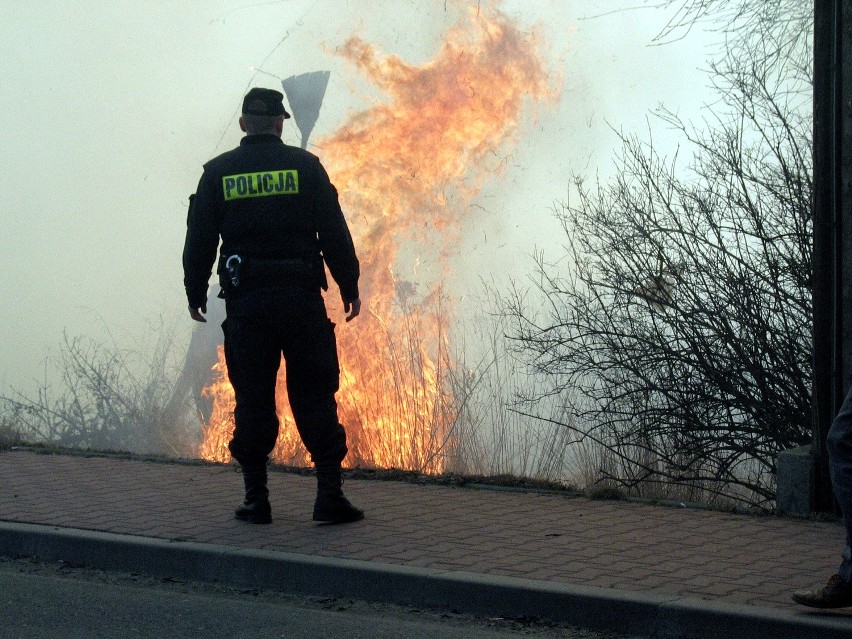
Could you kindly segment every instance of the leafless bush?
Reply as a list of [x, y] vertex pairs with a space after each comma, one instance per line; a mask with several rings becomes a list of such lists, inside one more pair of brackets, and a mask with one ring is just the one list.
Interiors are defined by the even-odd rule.
[[[577, 201], [556, 207], [567, 238], [566, 252], [574, 266], [568, 272], [538, 256], [536, 286], [546, 303], [539, 313], [519, 293], [507, 297], [507, 311], [515, 321], [516, 344], [536, 371], [552, 377], [548, 393], [565, 397], [574, 419], [558, 423], [605, 448], [611, 456], [600, 474], [624, 486], [673, 485], [769, 508], [774, 497], [774, 459], [778, 450], [806, 442], [810, 435], [811, 323], [811, 201], [810, 50], [807, 38], [796, 38], [797, 48], [786, 51], [771, 30], [752, 40], [742, 39], [711, 70], [719, 98], [700, 128], [684, 122], [672, 111], [658, 109], [654, 121], [674, 129], [692, 154], [688, 168], [657, 152], [653, 140], [622, 133], [616, 178], [590, 187], [581, 179], [576, 180]], [[532, 403], [527, 414], [542, 417]], [[789, 39], [789, 29], [777, 32]]]
[[0, 450], [7, 449], [24, 443], [24, 440], [18, 426], [12, 420], [4, 416], [0, 418]]
[[49, 384], [40, 384], [34, 396], [26, 396], [20, 393], [0, 398], [3, 423], [14, 425], [23, 440], [73, 448], [158, 453], [179, 456], [191, 455], [194, 445], [191, 413], [186, 405], [177, 405], [171, 401], [177, 370], [171, 363], [173, 339], [169, 331], [161, 333], [153, 354], [149, 356], [137, 351], [123, 350], [111, 343], [99, 343], [87, 338], [65, 336], [59, 353], [52, 362], [61, 373], [61, 387], [57, 393]]

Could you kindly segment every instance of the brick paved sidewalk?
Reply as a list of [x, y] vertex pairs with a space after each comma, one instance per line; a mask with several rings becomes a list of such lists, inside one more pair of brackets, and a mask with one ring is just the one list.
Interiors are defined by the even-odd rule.
[[107, 457], [45, 454], [22, 450], [0, 452], [0, 520], [51, 525], [108, 532], [394, 564], [535, 579], [796, 610], [789, 598], [790, 591], [822, 583], [837, 567], [845, 531], [839, 523], [759, 517], [613, 501], [597, 501], [557, 494], [464, 488], [380, 481], [349, 480], [344, 487], [349, 498], [368, 513], [364, 521], [344, 526], [318, 526], [310, 520], [315, 484], [313, 477], [280, 472], [269, 473], [274, 522], [268, 526], [254, 526], [233, 520], [231, 511], [241, 498], [242, 479], [233, 467], [154, 462]]

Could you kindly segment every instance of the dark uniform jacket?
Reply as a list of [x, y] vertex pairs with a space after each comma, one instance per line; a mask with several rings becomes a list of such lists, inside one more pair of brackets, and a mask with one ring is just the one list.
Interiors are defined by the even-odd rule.
[[358, 299], [359, 264], [350, 233], [339, 204], [337, 192], [317, 157], [307, 151], [284, 144], [275, 134], [246, 135], [238, 147], [207, 162], [195, 195], [191, 198], [183, 257], [185, 291], [191, 308], [200, 308], [206, 304], [208, 284], [221, 235], [221, 256], [237, 254], [244, 258], [259, 260], [319, 260], [321, 254], [340, 290], [344, 302]]

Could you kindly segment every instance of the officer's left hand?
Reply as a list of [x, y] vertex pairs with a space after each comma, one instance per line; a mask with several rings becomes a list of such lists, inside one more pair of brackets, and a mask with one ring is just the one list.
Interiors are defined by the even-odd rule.
[[198, 308], [194, 308], [191, 306], [188, 307], [191, 318], [196, 321], [201, 322], [205, 322], [207, 321], [204, 315], [207, 311], [206, 304]]
[[347, 314], [345, 321], [349, 322], [360, 314], [361, 304], [360, 297], [350, 301], [344, 301], [344, 309]]

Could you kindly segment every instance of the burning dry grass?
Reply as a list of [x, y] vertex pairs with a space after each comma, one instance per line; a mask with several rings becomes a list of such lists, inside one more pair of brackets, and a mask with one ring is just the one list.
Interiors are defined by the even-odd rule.
[[[468, 11], [449, 32], [432, 62], [414, 67], [391, 55], [383, 56], [368, 42], [353, 36], [338, 51], [387, 96], [387, 101], [352, 116], [335, 134], [318, 142], [318, 152], [338, 188], [362, 263], [362, 296], [368, 306], [356, 322], [338, 329], [341, 363], [340, 415], [350, 437], [349, 465], [402, 468], [438, 473], [446, 469], [448, 451], [459, 446], [451, 442], [464, 398], [455, 395], [453, 364], [448, 343], [448, 328], [453, 322], [453, 305], [441, 291], [442, 282], [451, 277], [447, 259], [459, 240], [461, 224], [471, 208], [471, 199], [485, 183], [499, 177], [502, 166], [501, 153], [517, 134], [525, 105], [531, 100], [544, 100], [553, 92], [539, 52], [540, 44], [534, 32], [523, 32], [500, 11]], [[216, 401], [216, 414], [207, 428], [201, 456], [222, 461], [230, 459], [226, 446], [232, 427], [233, 396], [220, 361], [217, 384], [209, 390]], [[279, 379], [279, 409], [283, 428], [273, 458], [291, 464], [308, 464], [284, 398], [283, 379]]]
[[[373, 319], [382, 326], [380, 351], [357, 350], [347, 361], [347, 371], [369, 371], [383, 375], [383, 386], [372, 396], [356, 391], [359, 382], [358, 378], [345, 380], [340, 397], [342, 420], [352, 434], [350, 441], [350, 459], [360, 460], [359, 465], [406, 469], [437, 473], [445, 468], [446, 444], [451, 435], [456, 412], [454, 407], [455, 399], [446, 382], [451, 364], [442, 320], [438, 319], [431, 324], [424, 322], [421, 315], [413, 309], [400, 311], [402, 326], [390, 327], [377, 316]], [[436, 324], [440, 333], [427, 337], [423, 331], [433, 329]], [[440, 296], [433, 303], [440, 307]]]
[[[445, 334], [439, 334], [435, 341], [437, 350], [427, 353], [421, 312], [428, 307], [421, 305], [402, 313], [403, 327], [387, 327], [377, 315], [368, 320], [379, 323], [382, 332], [371, 336], [371, 349], [362, 348], [349, 357], [341, 373], [341, 389], [337, 396], [340, 420], [346, 425], [350, 452], [345, 463], [349, 466], [407, 469], [438, 474], [444, 470], [446, 447], [455, 419], [455, 398], [448, 383], [450, 361]], [[220, 362], [213, 367], [216, 379], [205, 391], [214, 401], [214, 412], [205, 430], [200, 457], [215, 461], [229, 461], [228, 445], [233, 427], [233, 391], [227, 380], [227, 372], [220, 346]], [[272, 457], [276, 462], [297, 466], [310, 466], [310, 457], [301, 442], [287, 400], [283, 367], [279, 375], [279, 391], [276, 398], [281, 427]], [[382, 385], [375, 394], [358, 390], [361, 371], [382, 375]], [[440, 295], [432, 303], [440, 306]], [[433, 309], [432, 313], [439, 316], [440, 310]]]

